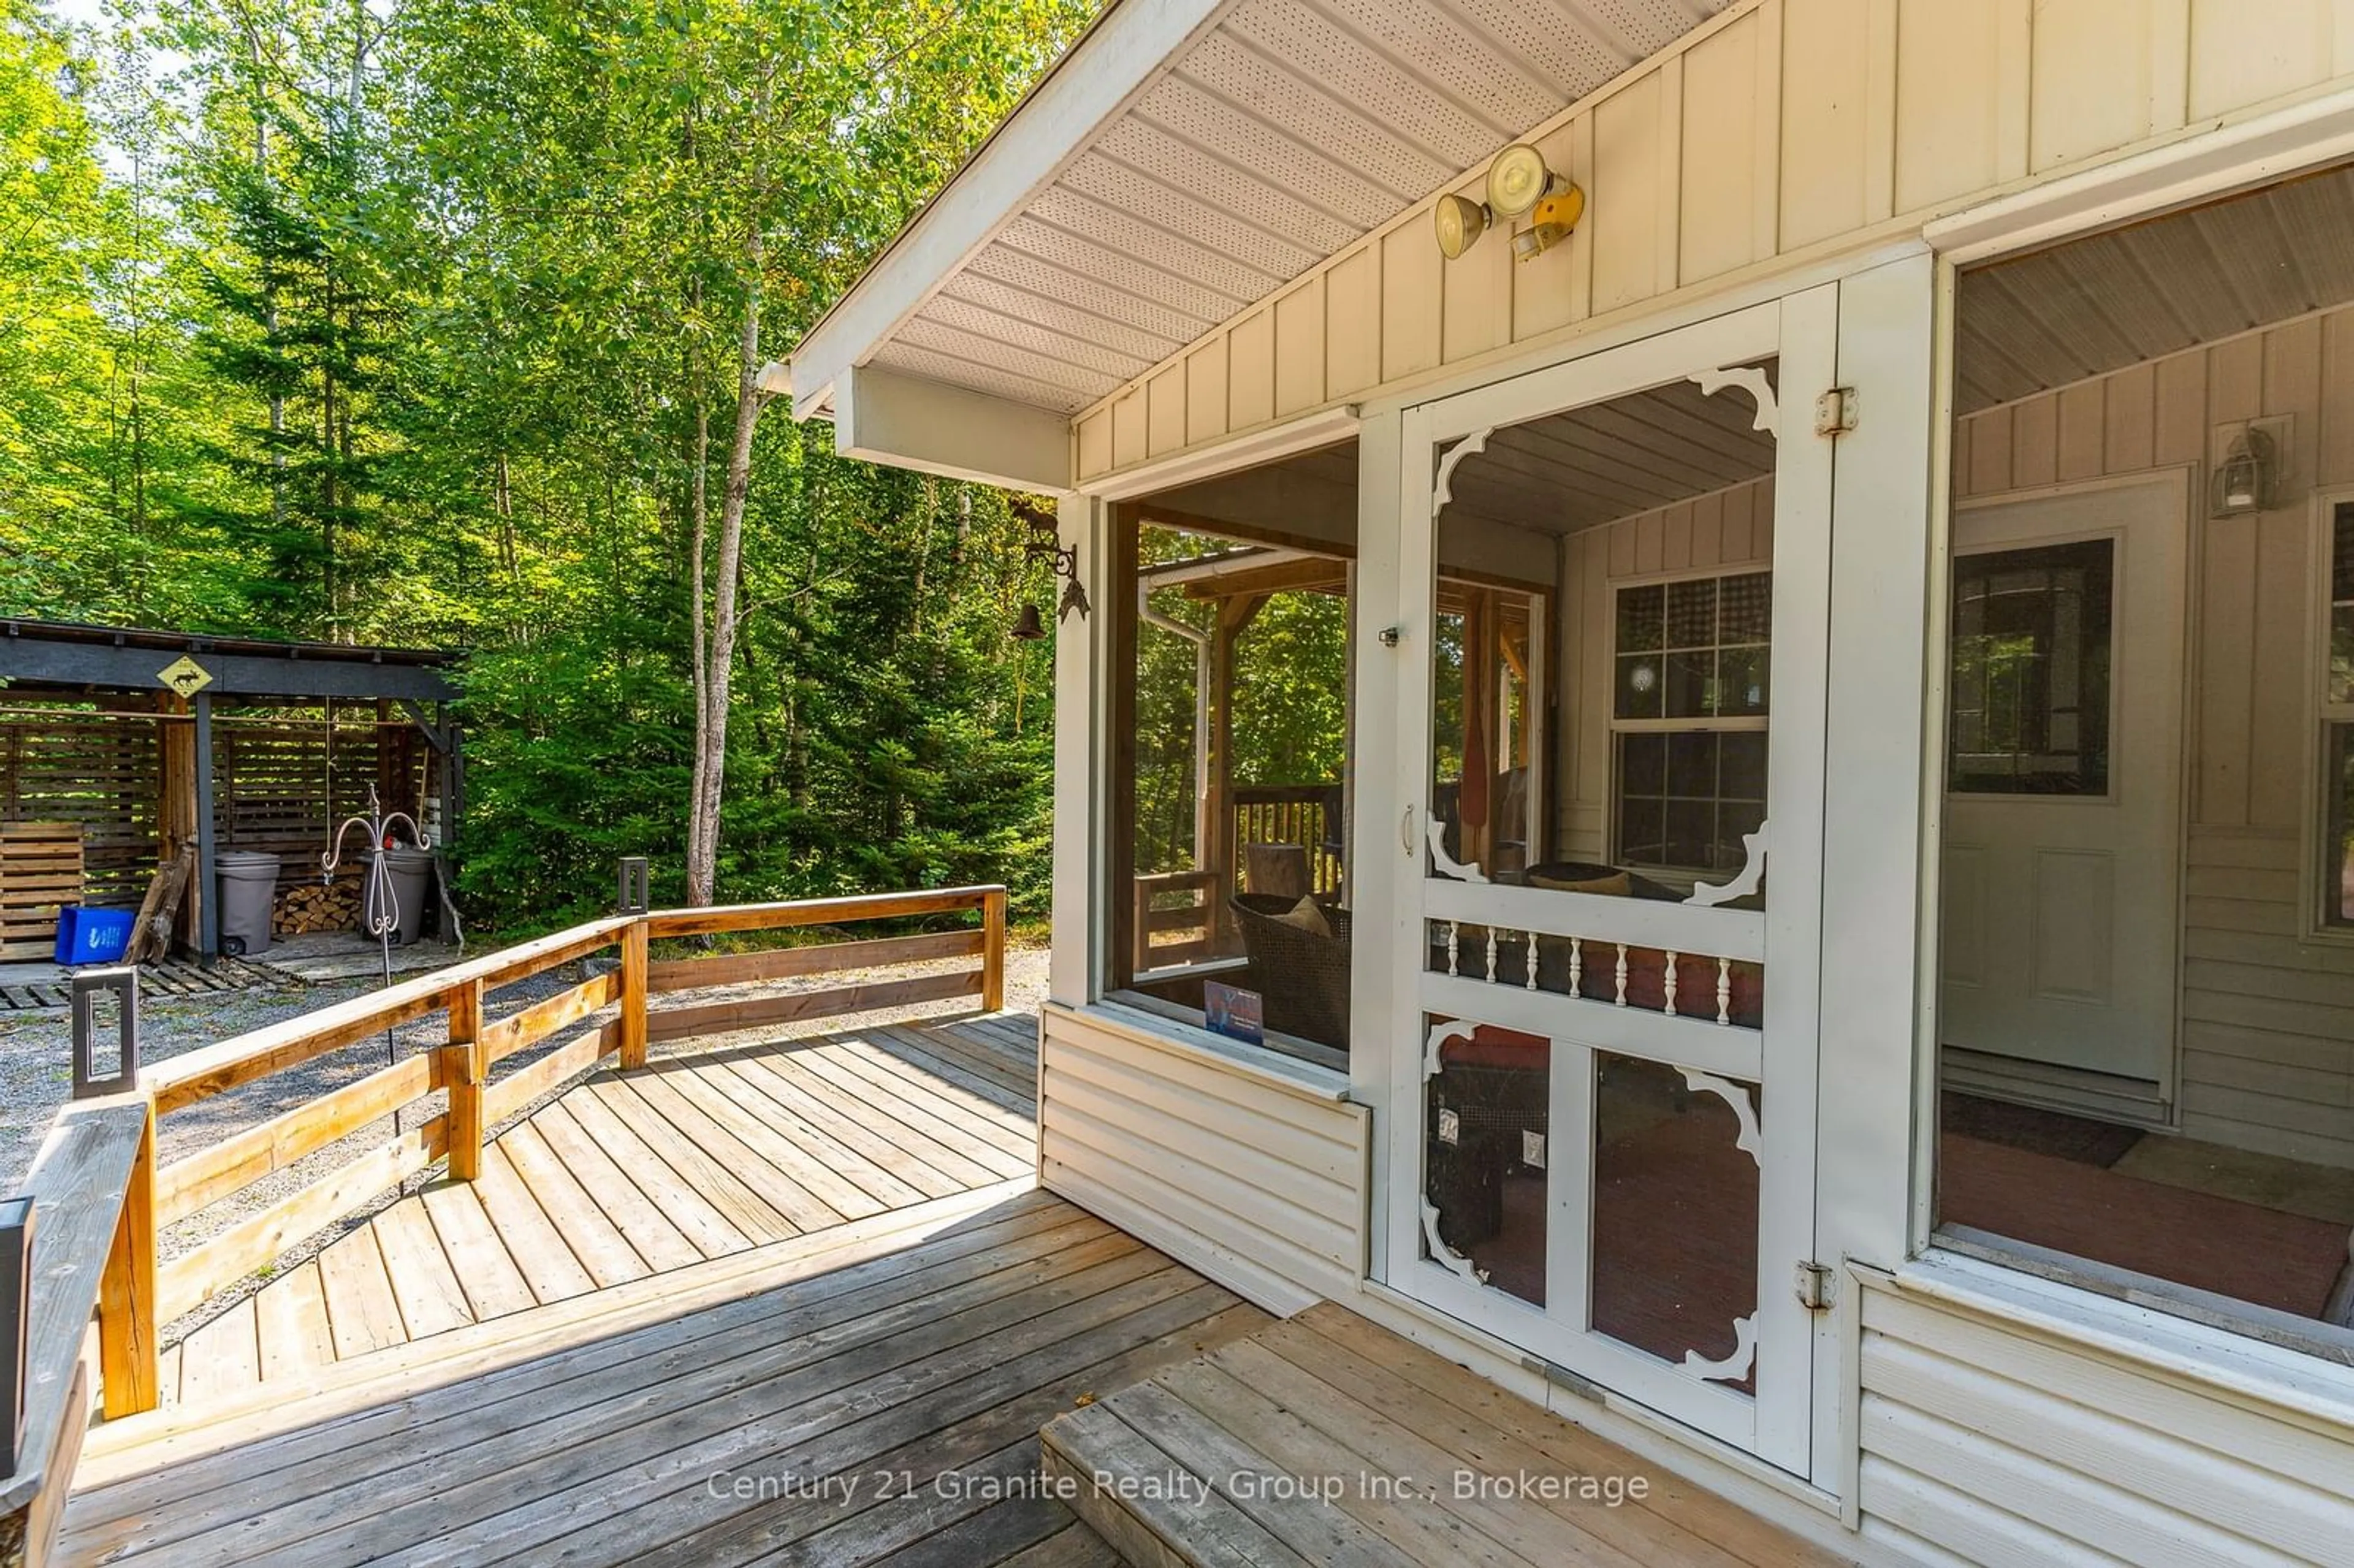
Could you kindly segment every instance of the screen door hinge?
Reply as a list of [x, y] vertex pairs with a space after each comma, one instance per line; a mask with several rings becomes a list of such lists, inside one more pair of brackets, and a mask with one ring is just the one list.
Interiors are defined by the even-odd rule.
[[1816, 402], [1814, 429], [1817, 436], [1832, 437], [1851, 432], [1857, 428], [1858, 404], [1856, 390], [1850, 387], [1836, 387], [1820, 395]]
[[1811, 1312], [1824, 1312], [1832, 1309], [1835, 1298], [1834, 1271], [1830, 1266], [1812, 1261], [1803, 1261], [1795, 1266], [1794, 1277], [1795, 1292], [1801, 1304]]

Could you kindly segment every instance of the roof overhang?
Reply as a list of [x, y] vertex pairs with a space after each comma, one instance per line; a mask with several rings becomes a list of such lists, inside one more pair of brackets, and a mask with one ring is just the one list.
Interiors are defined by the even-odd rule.
[[832, 416], [843, 453], [925, 471], [1049, 491], [1074, 484], [1069, 419], [1177, 355], [1725, 8], [1732, 0], [1117, 0], [794, 350], [790, 380], [794, 417]]
[[461, 694], [444, 669], [451, 656], [437, 652], [288, 642], [135, 629], [12, 620], [0, 623], [0, 681], [63, 687], [139, 692], [169, 690], [162, 673], [182, 656], [195, 659], [211, 678], [207, 689], [215, 696], [287, 698], [344, 698], [445, 702]]

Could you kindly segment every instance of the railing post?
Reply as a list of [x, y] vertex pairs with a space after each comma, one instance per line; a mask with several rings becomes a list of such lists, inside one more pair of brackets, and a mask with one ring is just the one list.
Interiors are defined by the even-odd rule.
[[640, 1068], [646, 1064], [648, 1046], [648, 925], [643, 918], [634, 919], [623, 931], [620, 941], [621, 966], [620, 1060], [622, 1070]]
[[117, 1227], [99, 1287], [100, 1365], [103, 1414], [110, 1419], [155, 1409], [161, 1397], [156, 1315], [156, 1231], [154, 1195], [155, 1166], [155, 1111], [150, 1094], [139, 1147], [128, 1180]]
[[991, 887], [983, 895], [984, 938], [981, 1003], [983, 1012], [995, 1012], [1002, 1010], [1004, 1003], [1004, 980], [1008, 895], [1005, 887]]
[[451, 1180], [472, 1181], [479, 1176], [482, 1146], [485, 1140], [484, 1094], [489, 1075], [482, 1041], [484, 985], [479, 979], [460, 985], [448, 995], [448, 1042], [440, 1060], [449, 1097], [448, 1173]]

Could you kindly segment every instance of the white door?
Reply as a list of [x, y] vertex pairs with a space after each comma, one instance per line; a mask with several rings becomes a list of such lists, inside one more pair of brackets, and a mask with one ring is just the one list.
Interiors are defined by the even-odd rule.
[[1941, 1028], [1947, 1045], [2023, 1062], [2157, 1085], [2167, 1079], [2174, 1036], [2181, 808], [2186, 493], [2175, 477], [1963, 510], [1956, 514], [1944, 868]]
[[[1407, 866], [1394, 916], [1384, 1283], [1521, 1350], [1567, 1381], [1600, 1386], [1802, 1475], [1809, 1466], [1815, 1323], [1793, 1280], [1812, 1255], [1824, 715], [1829, 589], [1830, 448], [1806, 419], [1815, 392], [1831, 383], [1836, 290], [1825, 288], [1406, 411], [1396, 609], [1398, 800], [1410, 803], [1391, 841]], [[1549, 756], [1589, 781], [1619, 766], [1628, 736], [1683, 758], [1638, 789], [1691, 868], [1638, 877], [1595, 866], [1621, 836], [1544, 823], [1525, 858], [1482, 863], [1503, 781], [1481, 769], [1496, 750], [1468, 700], [1484, 606], [1449, 589], [1449, 574], [1475, 570], [1553, 589], [1564, 669]], [[1742, 541], [1770, 540], [1769, 571], [1752, 558], [1732, 588], [1700, 573], [1622, 605], [1583, 535], [1681, 494], [1714, 518], [1739, 492]], [[1661, 619], [1633, 656], [1611, 650], [1612, 628], [1657, 609]]]

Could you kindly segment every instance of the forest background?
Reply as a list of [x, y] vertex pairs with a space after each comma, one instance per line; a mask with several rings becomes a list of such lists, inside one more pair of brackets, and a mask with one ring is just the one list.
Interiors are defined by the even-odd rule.
[[[458, 888], [473, 922], [508, 934], [562, 924], [607, 902], [617, 855], [652, 855], [660, 899], [716, 892], [731, 902], [1002, 879], [1027, 915], [1044, 916], [1051, 809], [1051, 645], [1008, 639], [1021, 600], [1055, 601], [1003, 495], [837, 459], [831, 427], [758, 415], [757, 366], [783, 353], [1086, 24], [1085, 0], [0, 0], [0, 615], [462, 651], [470, 783]], [[707, 885], [688, 879], [702, 831]]]

